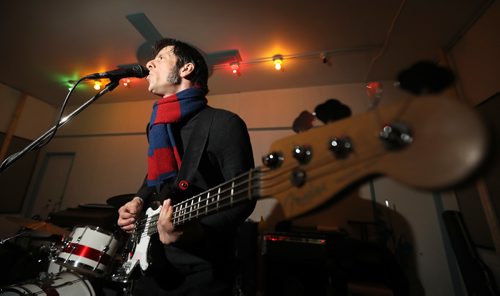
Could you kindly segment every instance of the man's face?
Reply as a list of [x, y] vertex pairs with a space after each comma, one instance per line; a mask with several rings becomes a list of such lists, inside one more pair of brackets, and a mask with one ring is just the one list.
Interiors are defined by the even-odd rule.
[[181, 77], [179, 75], [179, 70], [176, 66], [177, 58], [173, 52], [173, 46], [168, 46], [160, 50], [154, 59], [149, 61], [145, 66], [150, 70], [149, 75], [146, 79], [148, 80], [149, 84], [148, 90], [157, 95], [163, 96], [172, 94], [177, 92], [177, 89], [181, 81]]

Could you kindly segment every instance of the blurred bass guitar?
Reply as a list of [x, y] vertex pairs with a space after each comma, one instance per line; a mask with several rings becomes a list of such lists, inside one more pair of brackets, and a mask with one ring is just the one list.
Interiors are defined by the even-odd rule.
[[[488, 146], [487, 132], [476, 112], [458, 101], [438, 96], [407, 98], [371, 111], [278, 140], [271, 145], [270, 153], [263, 158], [264, 166], [255, 169], [175, 205], [173, 220], [174, 225], [179, 226], [191, 221], [214, 213], [249, 199], [276, 198], [286, 218], [291, 218], [317, 208], [347, 186], [365, 178], [378, 175], [385, 175], [409, 186], [422, 189], [435, 190], [453, 186], [468, 176], [480, 165]], [[149, 268], [148, 252], [150, 235], [157, 233], [156, 223], [160, 208], [147, 210], [144, 220], [138, 223], [135, 233], [130, 237], [126, 260], [111, 277], [114, 281], [127, 282], [138, 264], [143, 272]]]

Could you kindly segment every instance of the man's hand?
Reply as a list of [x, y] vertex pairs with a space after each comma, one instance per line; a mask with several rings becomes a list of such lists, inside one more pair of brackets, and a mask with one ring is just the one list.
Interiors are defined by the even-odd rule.
[[171, 204], [171, 200], [167, 198], [164, 202], [162, 207], [160, 211], [159, 218], [157, 223], [157, 227], [159, 235], [159, 238], [162, 243], [167, 245], [175, 242], [179, 239], [183, 232], [174, 230], [174, 226], [172, 222], [173, 212], [173, 208]]
[[143, 205], [143, 201], [140, 197], [136, 196], [132, 200], [128, 202], [124, 205], [118, 210], [119, 216], [117, 223], [119, 227], [127, 233], [132, 233], [135, 228], [135, 223], [140, 215], [142, 211]]

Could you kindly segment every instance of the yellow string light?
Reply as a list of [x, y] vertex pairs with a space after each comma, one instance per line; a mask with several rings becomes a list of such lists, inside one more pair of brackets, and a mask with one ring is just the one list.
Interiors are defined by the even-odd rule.
[[283, 69], [283, 56], [281, 55], [277, 55], [273, 56], [273, 61], [275, 69], [279, 71]]

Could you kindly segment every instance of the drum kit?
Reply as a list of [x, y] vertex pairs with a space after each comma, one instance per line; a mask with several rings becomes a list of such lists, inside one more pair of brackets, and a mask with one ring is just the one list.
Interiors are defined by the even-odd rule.
[[[22, 281], [16, 284], [0, 288], [0, 295], [58, 295], [81, 296], [95, 296], [97, 289], [105, 289], [108, 285], [111, 290], [105, 295], [129, 295], [129, 287], [118, 283], [111, 283], [109, 277], [114, 267], [119, 265], [122, 260], [119, 250], [122, 239], [118, 235], [97, 226], [75, 226], [71, 232], [63, 228], [47, 222], [17, 217], [6, 217], [10, 221], [18, 224], [31, 231], [36, 231], [60, 238], [58, 243], [53, 240], [46, 241], [39, 246], [30, 237], [30, 248], [34, 247], [39, 258], [32, 258], [41, 263], [42, 269], [35, 278]], [[0, 240], [0, 246], [10, 240], [24, 236], [29, 230], [24, 230], [12, 237]], [[103, 294], [99, 291], [98, 295]]]

